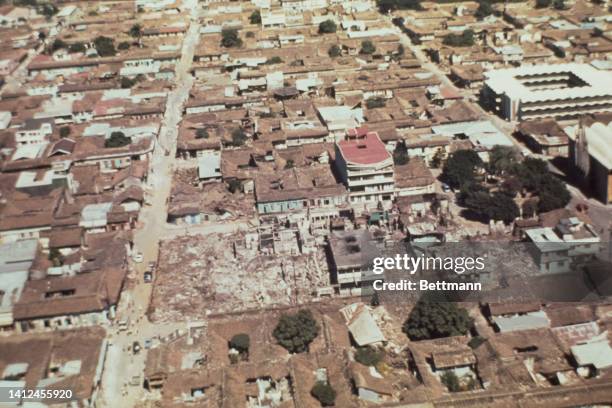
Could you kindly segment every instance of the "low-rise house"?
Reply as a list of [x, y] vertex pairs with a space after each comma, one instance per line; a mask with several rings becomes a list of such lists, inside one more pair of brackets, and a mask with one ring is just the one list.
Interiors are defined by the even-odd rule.
[[108, 344], [105, 339], [106, 335], [104, 328], [97, 327], [90, 328], [32, 335], [19, 335], [0, 338], [0, 379], [4, 387], [23, 389], [37, 389], [50, 391], [65, 390], [70, 390], [72, 394], [69, 402], [64, 404], [74, 404], [84, 407], [93, 407], [100, 388], [101, 381]]
[[547, 120], [531, 121], [525, 121], [520, 123], [517, 130], [519, 134], [526, 142], [532, 151], [552, 157], [568, 157], [569, 149], [569, 138], [558, 123], [552, 118]]

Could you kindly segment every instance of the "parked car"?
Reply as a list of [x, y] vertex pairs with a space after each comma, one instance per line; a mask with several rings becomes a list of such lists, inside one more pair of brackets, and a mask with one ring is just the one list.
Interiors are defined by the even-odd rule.
[[142, 263], [144, 259], [143, 253], [137, 252], [133, 254], [132, 258], [134, 262], [138, 263]]
[[141, 347], [138, 341], [134, 341], [132, 347], [133, 354], [138, 354], [140, 352], [141, 348]]
[[150, 349], [152, 346], [152, 339], [145, 339], [144, 342], [144, 348], [146, 349]]
[[145, 283], [149, 283], [152, 282], [152, 278], [153, 276], [151, 271], [145, 271], [144, 276], [144, 281]]
[[442, 190], [447, 193], [452, 191], [452, 190], [448, 184], [444, 183], [442, 183]]

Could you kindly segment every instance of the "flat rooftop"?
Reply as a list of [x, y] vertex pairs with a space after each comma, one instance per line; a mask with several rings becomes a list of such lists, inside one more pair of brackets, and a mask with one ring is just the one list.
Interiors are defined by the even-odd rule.
[[[520, 99], [523, 103], [528, 102], [548, 101], [578, 98], [604, 96], [612, 96], [612, 87], [600, 85], [612, 82], [612, 72], [598, 69], [588, 64], [569, 63], [563, 64], [524, 66], [516, 68], [493, 70], [485, 73], [487, 85], [497, 94], [505, 94], [514, 99]], [[534, 86], [531, 82], [536, 81], [546, 82], [559, 75], [569, 75], [577, 81], [577, 86], [562, 86], [551, 88]]]

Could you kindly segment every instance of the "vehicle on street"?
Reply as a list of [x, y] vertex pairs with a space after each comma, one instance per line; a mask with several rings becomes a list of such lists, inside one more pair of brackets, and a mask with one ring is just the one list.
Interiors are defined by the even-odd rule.
[[135, 252], [132, 257], [133, 261], [137, 263], [141, 263], [144, 261], [144, 257], [142, 253], [138, 252]]
[[138, 354], [140, 352], [141, 348], [140, 343], [138, 341], [134, 341], [136, 342], [133, 342], [132, 347], [133, 354]]
[[144, 282], [147, 283], [151, 283], [152, 281], [153, 276], [151, 271], [145, 271], [144, 274]]

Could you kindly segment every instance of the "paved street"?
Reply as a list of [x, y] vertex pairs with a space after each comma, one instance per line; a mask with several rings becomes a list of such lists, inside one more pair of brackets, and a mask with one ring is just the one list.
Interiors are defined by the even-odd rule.
[[128, 330], [120, 331], [115, 326], [111, 338], [112, 344], [109, 349], [102, 381], [102, 392], [99, 399], [100, 406], [108, 407], [133, 406], [144, 397], [142, 372], [143, 373], [147, 352], [144, 348], [136, 355], [131, 350], [132, 345], [136, 340], [143, 346], [144, 340], [159, 336], [165, 336], [172, 332], [184, 328], [184, 324], [153, 325], [147, 321], [146, 313], [150, 300], [152, 284], [143, 282], [143, 275], [148, 263], [157, 261], [159, 239], [166, 237], [166, 202], [170, 193], [172, 168], [176, 150], [177, 129], [182, 117], [183, 106], [188, 97], [193, 81], [189, 72], [198, 40], [200, 26], [197, 20], [197, 0], [187, 1], [187, 7], [191, 8], [191, 24], [183, 42], [182, 57], [176, 67], [177, 87], [168, 95], [164, 120], [152, 161], [149, 180], [151, 184], [149, 201], [150, 205], [143, 208], [140, 217], [141, 227], [135, 232], [134, 241], [135, 251], [143, 253], [143, 263], [134, 264], [135, 285], [124, 292], [117, 312], [118, 316], [117, 321], [129, 321]]

